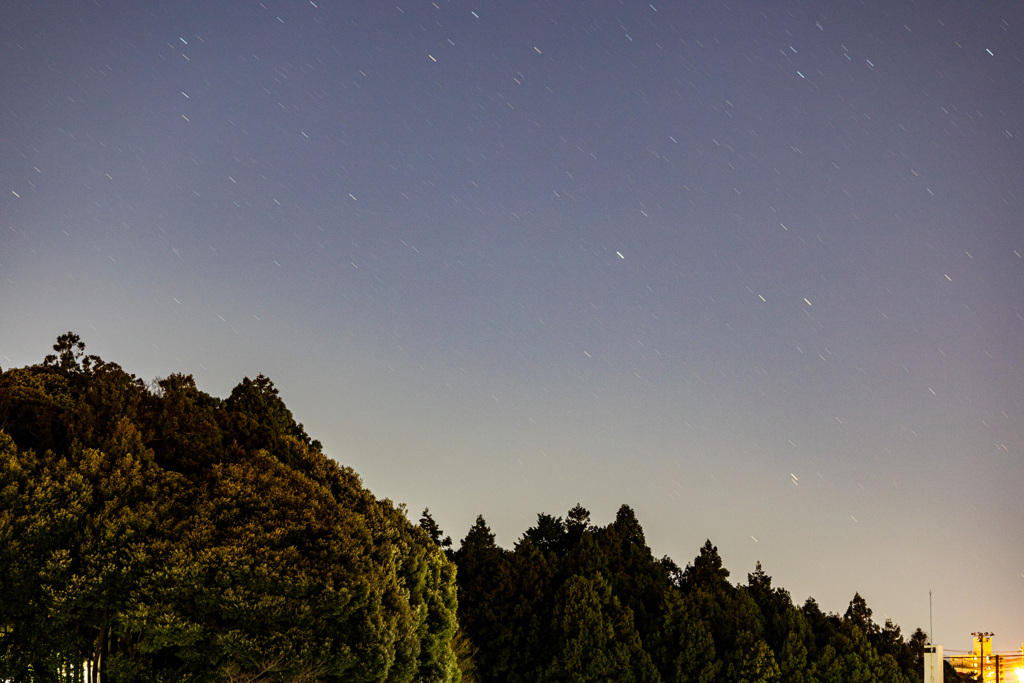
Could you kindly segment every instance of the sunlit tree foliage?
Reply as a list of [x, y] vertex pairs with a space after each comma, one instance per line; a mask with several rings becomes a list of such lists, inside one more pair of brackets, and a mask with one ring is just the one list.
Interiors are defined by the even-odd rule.
[[0, 371], [0, 679], [20, 683], [134, 681], [317, 682], [628, 683], [918, 683], [927, 635], [918, 628], [907, 641], [894, 623], [876, 624], [864, 597], [855, 593], [843, 615], [823, 612], [812, 598], [798, 607], [758, 563], [743, 583], [734, 583], [710, 539], [683, 569], [670, 558], [654, 559], [634, 510], [623, 504], [609, 525], [597, 526], [579, 503], [562, 517], [541, 513], [509, 551], [500, 547], [483, 517], [478, 517], [456, 550], [428, 509], [414, 526], [404, 508], [370, 494], [355, 472], [324, 456], [265, 375], [243, 379], [224, 400], [202, 392], [190, 375], [176, 374], [146, 384], [117, 365], [85, 353], [83, 340], [69, 331], [39, 365]]
[[244, 379], [224, 401], [202, 393], [188, 375], [174, 375], [147, 385], [116, 365], [87, 354], [79, 336], [67, 333], [40, 365], [0, 372], [0, 681], [363, 681], [367, 682], [458, 681], [461, 676], [452, 643], [457, 631], [455, 567], [426, 532], [408, 521], [404, 510], [367, 492], [354, 472], [328, 459], [292, 416], [269, 378]]

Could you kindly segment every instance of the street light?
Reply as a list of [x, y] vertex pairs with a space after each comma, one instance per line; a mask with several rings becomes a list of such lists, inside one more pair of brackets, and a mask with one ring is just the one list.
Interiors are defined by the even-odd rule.
[[979, 677], [980, 681], [984, 682], [984, 665], [985, 645], [995, 633], [989, 632], [972, 632], [972, 636], [976, 638], [978, 642], [979, 670]]

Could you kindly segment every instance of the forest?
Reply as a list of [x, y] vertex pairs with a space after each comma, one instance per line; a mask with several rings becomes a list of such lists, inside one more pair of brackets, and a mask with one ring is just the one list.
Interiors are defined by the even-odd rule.
[[921, 682], [924, 633], [919, 627], [906, 637], [890, 619], [878, 625], [862, 596], [854, 594], [844, 614], [824, 613], [812, 598], [797, 606], [759, 565], [735, 584], [710, 539], [686, 566], [654, 557], [632, 508], [623, 504], [607, 526], [594, 525], [582, 504], [557, 517], [543, 512], [511, 549], [500, 548], [483, 517], [478, 517], [457, 548], [426, 510], [415, 524], [405, 507], [367, 491], [357, 473], [329, 458], [292, 415], [268, 377], [244, 378], [224, 400], [200, 391], [191, 375], [176, 374], [147, 383], [111, 362], [87, 354], [81, 337], [69, 331], [36, 366], [0, 370], [0, 679], [16, 682], [195, 681], [516, 683], [614, 681], [642, 683], [863, 683]]

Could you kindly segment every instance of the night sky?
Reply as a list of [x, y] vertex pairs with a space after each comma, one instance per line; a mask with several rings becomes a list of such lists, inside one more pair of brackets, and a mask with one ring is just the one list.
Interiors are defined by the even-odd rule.
[[709, 537], [738, 583], [760, 562], [777, 585], [840, 614], [858, 590], [881, 622], [928, 630], [932, 590], [935, 642], [967, 650], [974, 630], [995, 631], [995, 650], [1014, 650], [1024, 637], [1024, 195], [1024, 4], [1017, 2], [692, 2], [447, 0], [240, 2], [64, 2], [5, 2], [0, 25], [0, 367], [39, 363], [59, 334], [73, 329], [93, 352], [148, 381], [175, 372], [191, 373], [202, 390], [223, 398], [244, 376], [269, 375], [295, 415], [330, 456], [355, 469], [375, 495], [407, 504], [413, 521], [426, 506], [457, 544], [480, 513], [509, 548], [541, 511], [560, 516], [579, 501], [604, 526], [623, 502], [634, 508], [655, 554], [687, 564]]

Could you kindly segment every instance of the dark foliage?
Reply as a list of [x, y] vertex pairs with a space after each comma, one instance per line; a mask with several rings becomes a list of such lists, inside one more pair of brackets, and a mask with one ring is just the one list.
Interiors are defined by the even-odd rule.
[[325, 457], [292, 416], [268, 377], [245, 378], [225, 401], [200, 392], [191, 376], [174, 374], [148, 386], [113, 363], [85, 354], [85, 345], [75, 333], [62, 335], [42, 364], [0, 372], [0, 656], [0, 680], [27, 681], [458, 681], [457, 657], [471, 665], [472, 646], [463, 637], [458, 654], [452, 647], [457, 632], [455, 570], [434, 539], [406, 519], [404, 511], [369, 494], [354, 472]]
[[543, 513], [510, 552], [498, 547], [484, 520], [479, 517], [453, 556], [458, 566], [461, 629], [476, 648], [475, 675], [480, 682], [607, 681], [686, 683], [881, 681], [889, 683], [911, 683], [922, 680], [921, 649], [926, 636], [919, 630], [906, 642], [891, 621], [879, 628], [862, 597], [856, 594], [844, 616], [822, 613], [812, 599], [802, 607], [794, 606], [788, 592], [775, 586], [759, 563], [744, 584], [732, 584], [716, 548], [709, 540], [684, 570], [669, 558], [654, 559], [633, 511], [624, 504], [608, 527], [592, 526], [589, 513], [577, 504], [564, 519]]
[[451, 681], [512, 683], [614, 681], [634, 683], [920, 682], [925, 635], [919, 628], [906, 640], [893, 622], [877, 625], [865, 600], [855, 593], [844, 615], [822, 612], [813, 598], [798, 607], [758, 563], [744, 584], [734, 583], [710, 539], [683, 569], [670, 558], [654, 559], [634, 510], [624, 504], [608, 526], [598, 527], [579, 503], [562, 518], [542, 513], [510, 551], [499, 547], [485, 520], [479, 516], [456, 550], [427, 509], [414, 526], [401, 508], [371, 495], [353, 471], [327, 459], [290, 412], [268, 377], [245, 378], [223, 401], [199, 390], [190, 375], [174, 374], [147, 385], [115, 364], [87, 354], [81, 338], [68, 332], [41, 364], [0, 373], [0, 680], [28, 681], [180, 681]]

